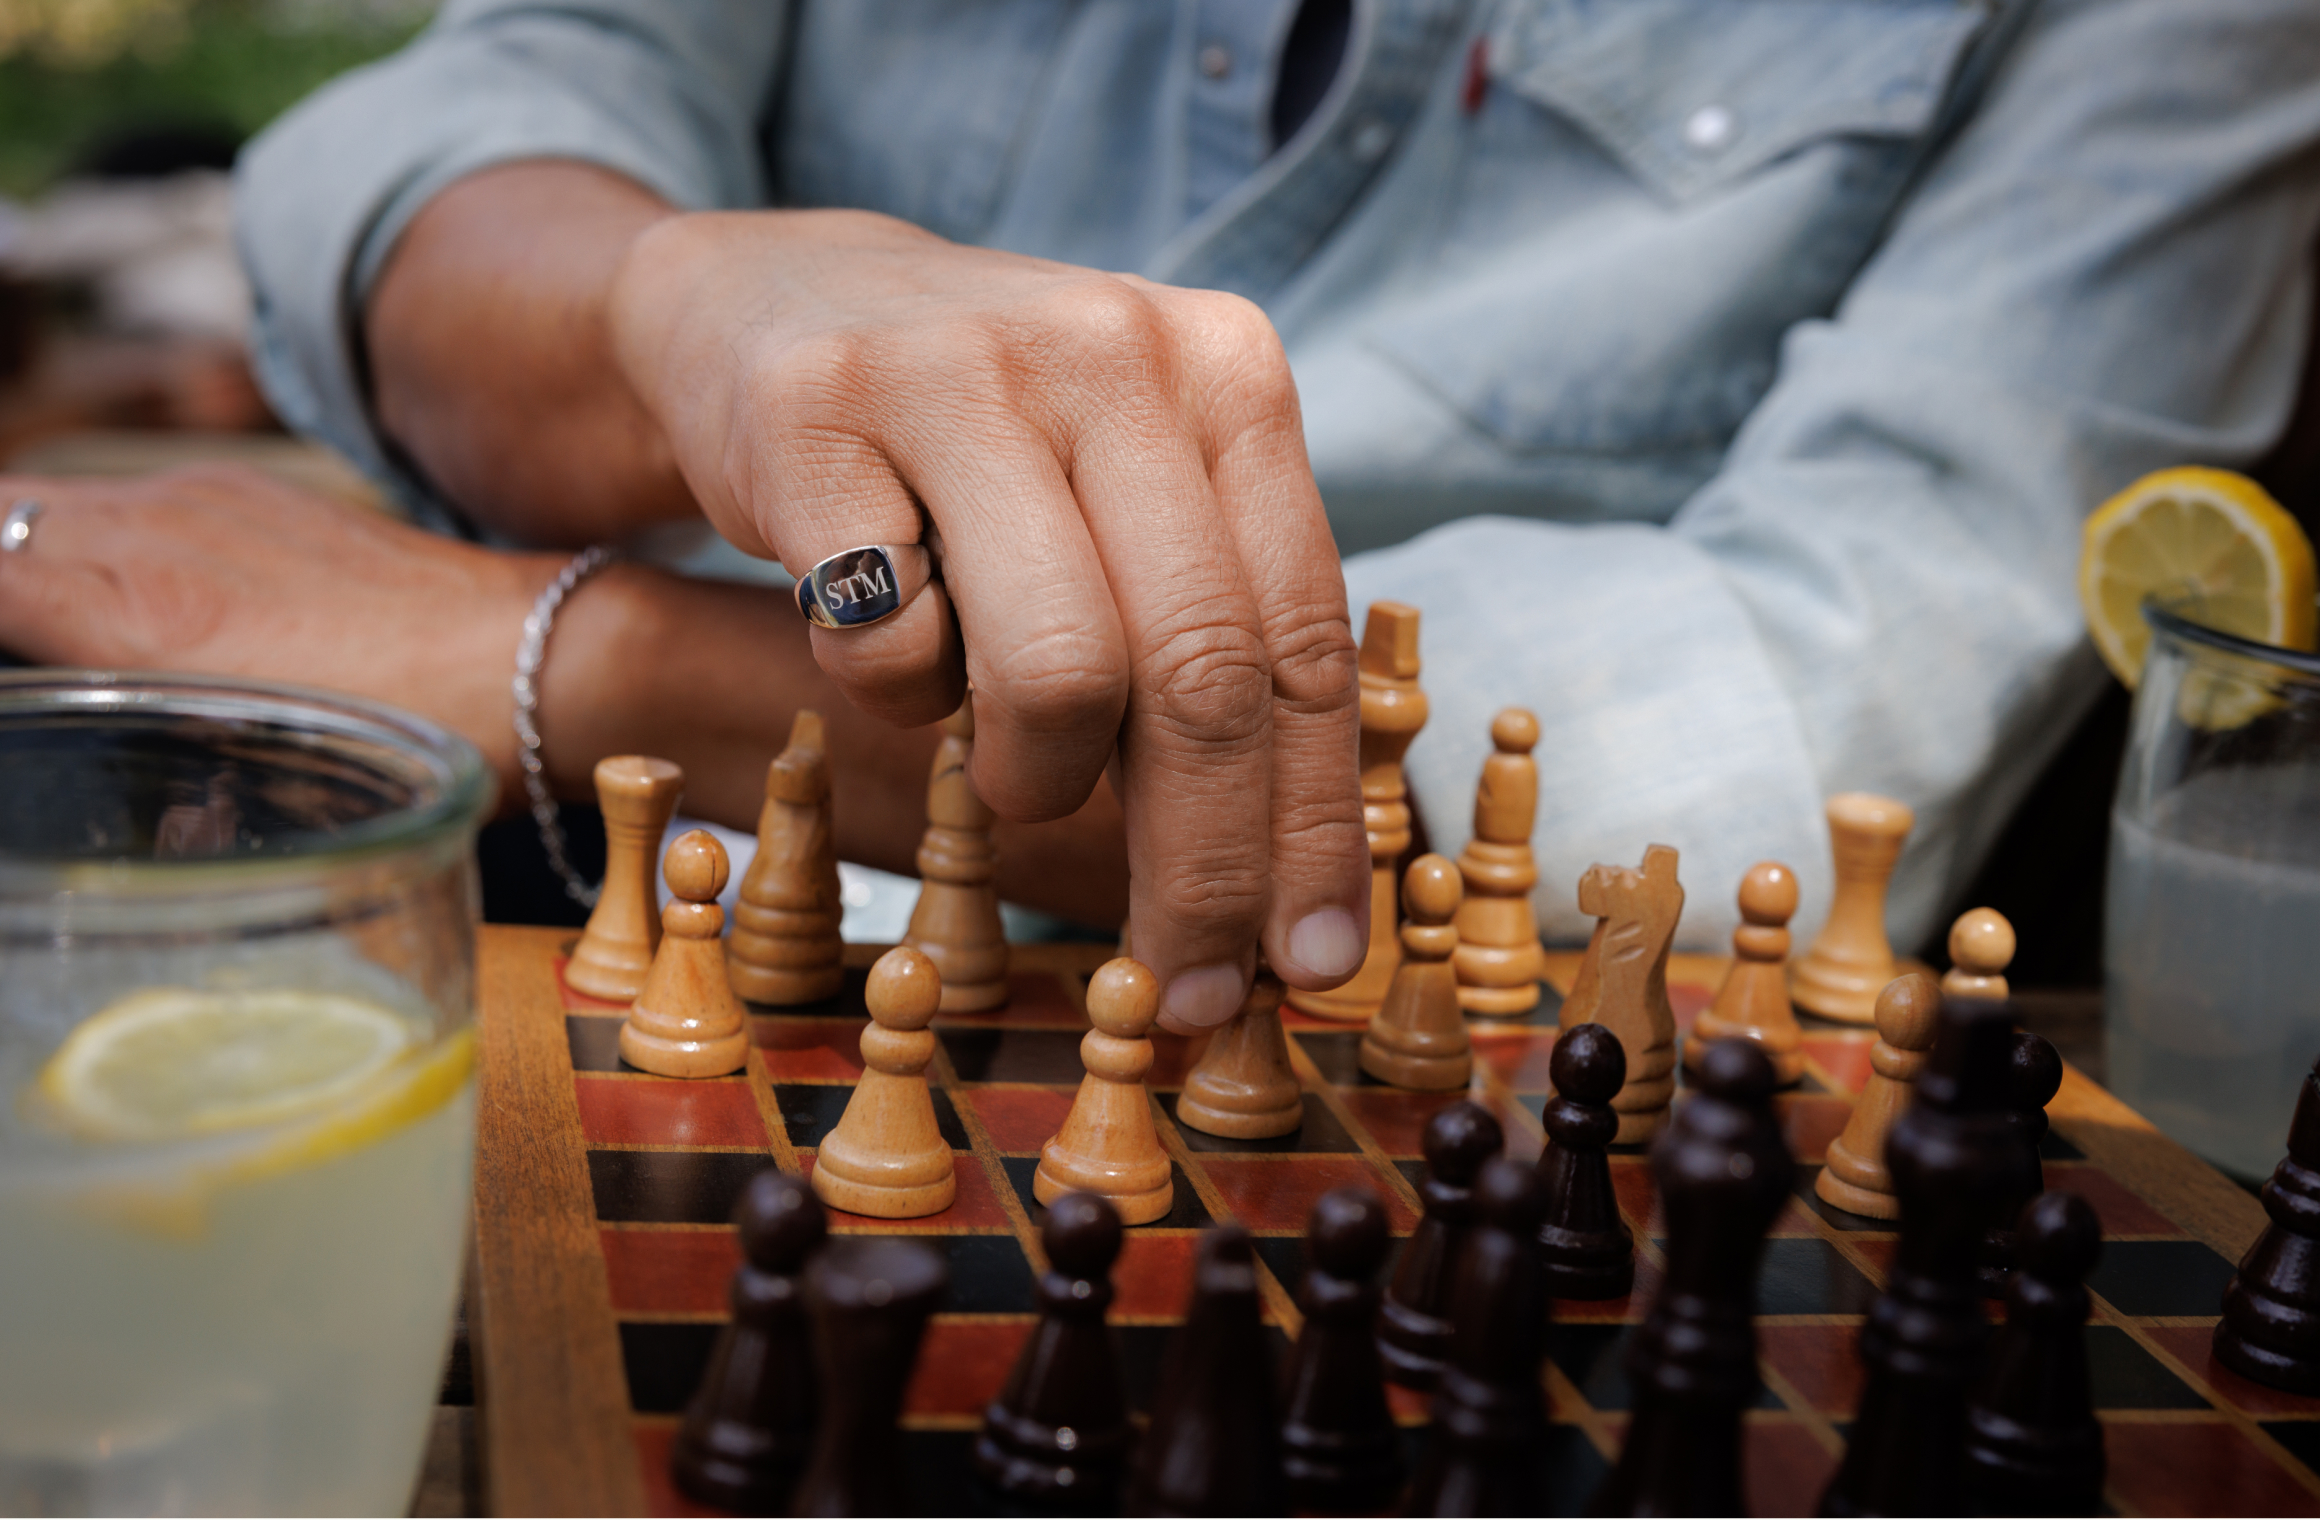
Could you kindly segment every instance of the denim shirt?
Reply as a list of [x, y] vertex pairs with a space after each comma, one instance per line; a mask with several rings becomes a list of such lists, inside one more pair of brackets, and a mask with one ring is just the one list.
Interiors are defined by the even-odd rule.
[[1436, 849], [1462, 846], [1493, 712], [1521, 704], [1540, 717], [1539, 908], [1551, 938], [1583, 937], [1573, 886], [1584, 867], [1675, 844], [1690, 891], [1682, 941], [1721, 948], [1740, 875], [1759, 858], [1799, 868], [1804, 934], [1824, 915], [1830, 884], [1823, 796], [1863, 788], [1911, 802], [1919, 823], [1894, 880], [1889, 923], [1903, 945], [1921, 943], [2102, 682], [2073, 595], [2080, 520], [2142, 472], [2181, 462], [2247, 464], [2275, 438], [2294, 399], [2320, 214], [2320, 7], [2275, 0], [1362, 0], [1331, 92], [1290, 143], [1267, 142], [1268, 105], [1291, 0], [474, 1], [452, 4], [405, 53], [335, 83], [270, 129], [240, 167], [239, 235], [259, 293], [259, 368], [282, 414], [386, 478], [397, 474], [365, 407], [352, 338], [362, 297], [413, 212], [448, 182], [492, 163], [543, 156], [592, 161], [633, 177], [681, 207], [853, 206], [891, 213], [951, 238], [1248, 295], [1281, 331], [1355, 609], [1386, 596], [1419, 605], [1431, 718], [1407, 765]]

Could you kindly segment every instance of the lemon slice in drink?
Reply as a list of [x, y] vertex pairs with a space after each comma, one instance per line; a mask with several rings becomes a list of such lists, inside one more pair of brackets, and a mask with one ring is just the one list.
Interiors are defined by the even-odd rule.
[[2229, 471], [2185, 466], [2148, 474], [2101, 506], [2084, 524], [2078, 589], [2093, 640], [2108, 665], [2131, 690], [2139, 681], [2151, 634], [2140, 612], [2146, 599], [2182, 603], [2185, 614], [2204, 626], [2281, 647], [2310, 650], [2316, 635], [2314, 550], [2294, 518], [2253, 481]]

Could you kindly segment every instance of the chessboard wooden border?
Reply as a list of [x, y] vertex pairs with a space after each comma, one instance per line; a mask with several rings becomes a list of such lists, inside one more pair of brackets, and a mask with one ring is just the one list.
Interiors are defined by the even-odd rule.
[[[649, 1505], [637, 1453], [606, 1264], [595, 1226], [586, 1153], [555, 960], [578, 936], [570, 929], [485, 926], [479, 937], [480, 1074], [469, 1312], [487, 1508], [497, 1514], [645, 1514]], [[2265, 1222], [2258, 1202], [2072, 1067], [2049, 1112], [2055, 1128], [2111, 1176], [2227, 1258], [2238, 1260]], [[1014, 946], [1016, 971], [1065, 973], [1092, 970], [1110, 955], [1101, 945]], [[1714, 987], [1728, 962], [1723, 956], [1675, 956], [1670, 979]], [[1567, 988], [1579, 957], [1575, 952], [1550, 952], [1548, 980]], [[848, 945], [847, 964], [866, 967], [884, 946]], [[794, 1169], [796, 1160], [770, 1125], [776, 1160]], [[761, 1054], [752, 1053], [752, 1082], [764, 1079]]]

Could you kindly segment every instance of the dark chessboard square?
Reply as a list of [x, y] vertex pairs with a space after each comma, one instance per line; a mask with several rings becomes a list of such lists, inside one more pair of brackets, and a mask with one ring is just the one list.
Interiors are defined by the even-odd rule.
[[1876, 1288], [1831, 1242], [1818, 1237], [1779, 1237], [1768, 1239], [1758, 1284], [1757, 1313], [1769, 1315], [1816, 1314], [1866, 1314], [1874, 1301]]
[[1821, 1198], [1815, 1189], [1821, 1167], [1808, 1165], [1799, 1168], [1793, 1192], [1806, 1208], [1839, 1230], [1892, 1232], [1898, 1229], [1898, 1220], [1882, 1220], [1855, 1214], [1830, 1204]]
[[2084, 1333], [2095, 1405], [2100, 1409], [2206, 1409], [2209, 1401], [2191, 1388], [2141, 1345], [2122, 1327], [2090, 1324]]
[[618, 1041], [625, 1019], [611, 1017], [567, 1014], [565, 1020], [572, 1067], [577, 1072], [617, 1072], [631, 1070], [620, 1058]]
[[618, 1326], [631, 1406], [640, 1413], [681, 1413], [697, 1387], [721, 1326], [711, 1323], [622, 1323]]
[[944, 1027], [936, 1031], [959, 1079], [968, 1082], [1018, 1082], [1077, 1085], [1085, 1074], [1078, 1051], [1083, 1037], [1080, 1031], [1061, 1029], [964, 1028]]
[[2056, 1131], [2050, 1129], [2041, 1141], [2039, 1149], [2042, 1159], [2062, 1161], [2085, 1160], [2085, 1153]]
[[2194, 1316], [2218, 1314], [2223, 1291], [2232, 1277], [2233, 1264], [2200, 1241], [2106, 1241], [2087, 1285], [2121, 1312], [2132, 1316]]
[[1600, 1455], [1580, 1425], [1553, 1423], [1540, 1443], [1538, 1468], [1543, 1486], [1529, 1512], [1541, 1515], [1576, 1515], [1590, 1513], [1590, 1504], [1610, 1470], [1610, 1464]]
[[1625, 1369], [1625, 1348], [1632, 1324], [1573, 1323], [1554, 1325], [1549, 1334], [1549, 1351], [1552, 1361], [1592, 1407], [1599, 1411], [1623, 1411], [1632, 1407]]
[[1358, 1153], [1360, 1147], [1317, 1094], [1303, 1093], [1304, 1119], [1299, 1128], [1283, 1135], [1258, 1140], [1241, 1140], [1207, 1134], [1183, 1122], [1177, 1116], [1178, 1093], [1159, 1094], [1159, 1102], [1176, 1126], [1187, 1148], [1193, 1152], [1233, 1154], [1281, 1152], [1308, 1153]]
[[[792, 1146], [816, 1149], [840, 1121], [854, 1090], [852, 1085], [824, 1084], [775, 1084], [773, 1091]], [[937, 1088], [931, 1091], [938, 1127], [945, 1142], [955, 1151], [969, 1151], [973, 1148], [949, 1093]]]
[[[1427, 1174], [1427, 1164], [1422, 1160], [1396, 1160], [1392, 1164], [1404, 1177], [1415, 1192], [1420, 1190]], [[1420, 1192], [1421, 1199], [1424, 1193]]]
[[[933, 1248], [944, 1255], [951, 1275], [947, 1292], [937, 1307], [940, 1313], [1022, 1313], [1034, 1310], [1034, 1273], [1020, 1246], [1011, 1235], [942, 1235], [922, 1232], [888, 1237], [914, 1241]], [[864, 1232], [848, 1238], [876, 1238], [876, 1232]]]
[[842, 987], [838, 993], [829, 998], [812, 1003], [780, 1006], [752, 1003], [747, 1005], [752, 1013], [776, 1017], [823, 1018], [849, 1017], [867, 1019], [866, 988], [868, 967], [850, 967], [845, 969]]
[[2260, 1427], [2309, 1470], [2320, 1474], [2320, 1421], [2272, 1421], [2261, 1423]]
[[1360, 1069], [1359, 1048], [1364, 1032], [1360, 1030], [1322, 1030], [1298, 1029], [1292, 1036], [1319, 1070], [1324, 1080], [1334, 1086], [1356, 1087], [1375, 1082]]
[[1266, 1236], [1254, 1238], [1253, 1244], [1257, 1253], [1282, 1287], [1293, 1296], [1298, 1292], [1308, 1265], [1304, 1240], [1293, 1236]]
[[[1181, 1166], [1172, 1163], [1173, 1198], [1170, 1212], [1150, 1225], [1154, 1228], [1203, 1228], [1212, 1221]], [[1011, 1184], [1035, 1228], [1044, 1226], [1046, 1211], [1035, 1196], [1034, 1181], [1039, 1161], [1038, 1157], [1002, 1157], [1002, 1163]]]
[[773, 1164], [764, 1153], [589, 1150], [588, 1159], [596, 1217], [603, 1222], [730, 1224], [734, 1204], [749, 1179]]

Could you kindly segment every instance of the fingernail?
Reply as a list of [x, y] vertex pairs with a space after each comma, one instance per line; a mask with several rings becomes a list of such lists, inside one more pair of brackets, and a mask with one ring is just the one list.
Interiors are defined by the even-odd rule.
[[1365, 952], [1361, 926], [1352, 913], [1342, 908], [1328, 908], [1309, 913], [1292, 927], [1287, 938], [1286, 953], [1301, 969], [1315, 976], [1340, 979], [1351, 976], [1359, 967]]
[[1238, 1010], [1246, 990], [1242, 970], [1236, 965], [1213, 965], [1182, 972], [1169, 982], [1162, 999], [1162, 1014], [1188, 1028], [1208, 1028], [1224, 1023]]

